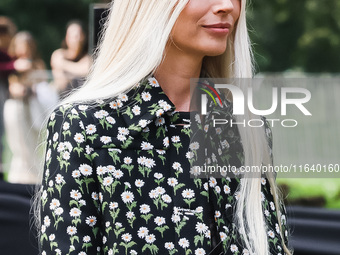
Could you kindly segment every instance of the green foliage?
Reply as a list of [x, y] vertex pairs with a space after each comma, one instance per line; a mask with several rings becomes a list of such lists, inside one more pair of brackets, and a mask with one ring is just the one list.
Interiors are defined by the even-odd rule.
[[257, 71], [266, 72], [279, 72], [289, 70], [296, 70], [308, 72], [339, 72], [340, 68], [340, 58], [338, 53], [340, 48], [340, 22], [338, 17], [340, 17], [340, 1], [336, 0], [328, 0], [324, 1], [314, 0], [301, 0], [297, 1], [279, 0], [268, 1], [264, 0], [257, 0], [252, 2], [248, 11], [248, 24], [252, 27], [251, 38], [254, 45], [255, 55], [257, 62]]
[[278, 184], [283, 184], [288, 185], [289, 189], [287, 196], [288, 204], [294, 204], [295, 200], [306, 199], [311, 199], [321, 197], [325, 199], [325, 208], [340, 208], [340, 179], [338, 178], [329, 179], [329, 178], [320, 179], [308, 178], [310, 179], [304, 178], [288, 178], [284, 179], [279, 177], [277, 180]]

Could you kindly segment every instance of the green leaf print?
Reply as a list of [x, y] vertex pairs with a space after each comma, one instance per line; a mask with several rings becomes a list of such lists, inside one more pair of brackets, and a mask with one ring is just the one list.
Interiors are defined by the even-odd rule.
[[110, 214], [112, 218], [112, 222], [115, 223], [116, 222], [116, 218], [118, 217], [120, 210], [120, 208], [116, 208], [118, 209], [114, 209], [113, 211], [110, 211]]
[[118, 240], [119, 235], [126, 230], [124, 229], [126, 228], [121, 228], [117, 230], [115, 228], [114, 232], [116, 237]]
[[52, 130], [54, 130], [54, 125], [55, 127], [56, 120], [52, 120], [54, 121], [50, 121], [48, 125], [48, 127], [52, 127]]
[[78, 144], [77, 147], [76, 147], [72, 150], [75, 151], [78, 153], [78, 157], [82, 156], [81, 155], [81, 154], [84, 150], [81, 146], [80, 148], [80, 144]]
[[89, 193], [89, 189], [88, 185], [93, 182], [94, 182], [96, 181], [92, 178], [85, 178], [84, 182], [85, 182], [87, 190], [88, 194]]
[[131, 172], [134, 167], [134, 165], [130, 165], [124, 164], [120, 167], [123, 169], [127, 169], [129, 173], [130, 178], [131, 176]]
[[94, 141], [98, 136], [98, 134], [94, 134], [90, 136], [85, 137], [87, 138], [86, 139], [91, 141], [92, 145], [94, 142]]
[[142, 103], [141, 94], [138, 93], [134, 99], [139, 103], [141, 104]]
[[166, 225], [161, 227], [160, 226], [155, 228], [155, 230], [159, 231], [161, 234], [161, 235], [163, 239], [163, 234], [165, 230], [169, 229], [170, 228]]
[[40, 238], [40, 242], [43, 242], [44, 240], [48, 241], [48, 237], [47, 237], [46, 233], [45, 233], [41, 235]]
[[169, 255], [177, 254], [178, 250], [176, 249], [171, 250], [169, 251]]
[[61, 190], [64, 185], [65, 185], [65, 181], [63, 184], [56, 184], [55, 186], [58, 191], [59, 195], [60, 199], [61, 197]]
[[128, 148], [128, 147], [132, 142], [133, 139], [130, 135], [129, 138], [123, 142], [122, 147], [121, 145], [122, 149], [124, 149]]
[[91, 161], [96, 157], [97, 157], [100, 155], [96, 152], [95, 152], [91, 154]]
[[157, 104], [159, 103], [155, 103], [151, 105], [152, 106], [147, 107], [151, 109], [147, 111], [150, 112], [151, 115], [155, 115], [156, 111], [162, 108]]
[[153, 215], [154, 214], [148, 214], [146, 215], [141, 215], [141, 219], [142, 218], [146, 221], [146, 225], [150, 219]]
[[199, 241], [203, 247], [204, 237], [204, 235], [196, 235], [194, 238], [194, 243], [196, 247], [198, 244]]
[[99, 230], [99, 227], [96, 227], [92, 229], [92, 231], [94, 235], [95, 239], [97, 235]]
[[162, 178], [157, 180], [158, 179], [153, 180], [158, 184], [159, 187], [161, 182], [162, 183], [165, 179], [165, 177]]
[[133, 117], [133, 116], [130, 106], [127, 106], [127, 107], [123, 114], [124, 116], [124, 114], [129, 116], [131, 120]]
[[190, 137], [190, 135], [192, 132], [193, 131], [189, 128], [184, 128], [180, 131]]
[[108, 153], [112, 158], [114, 162], [115, 165], [118, 161], [120, 164], [120, 157], [118, 155], [118, 151], [116, 150], [111, 150], [113, 151], [109, 151]]
[[156, 138], [159, 138], [161, 134], [162, 131], [162, 136], [165, 136], [165, 130], [164, 126], [161, 126], [157, 128], [156, 134]]
[[105, 120], [106, 130], [110, 130], [108, 129], [112, 128], [112, 125], [106, 121]]
[[69, 119], [72, 126], [72, 124], [73, 119], [80, 119], [79, 115], [73, 114], [68, 114], [67, 118], [68, 116]]
[[105, 119], [103, 118], [99, 120], [99, 122], [104, 130], [105, 128]]
[[127, 250], [133, 246], [137, 244], [133, 241], [126, 243], [122, 242], [118, 245], [125, 247], [125, 254], [127, 255]]
[[79, 243], [79, 237], [75, 235], [76, 236], [72, 236], [70, 239], [72, 245], [73, 245], [75, 240], [76, 241]]
[[133, 219], [128, 219], [128, 221], [132, 229], [133, 229], [133, 223], [136, 219], [136, 217], [131, 218]]
[[73, 223], [76, 227], [78, 223], [81, 223], [81, 219], [78, 217], [72, 220], [72, 225]]
[[63, 131], [62, 133], [64, 137], [64, 140], [68, 140], [66, 139], [67, 135], [71, 136], [71, 134], [70, 130], [65, 130], [67, 131]]
[[77, 209], [78, 208], [80, 207], [77, 205], [79, 205], [78, 201], [74, 200], [70, 200], [69, 204], [70, 208], [72, 205], [76, 205]]
[[50, 242], [51, 251], [52, 249], [53, 251], [53, 247], [58, 247], [58, 246], [57, 242]]
[[106, 202], [103, 202], [102, 207], [102, 211], [104, 211], [106, 206], [108, 205], [108, 202], [104, 201]]
[[200, 192], [201, 195], [207, 197], [208, 203], [209, 201], [209, 193], [207, 191], [204, 191]]
[[179, 148], [184, 147], [181, 145], [183, 144], [179, 142], [177, 143], [173, 143], [173, 145], [176, 149], [177, 150], [177, 154], [179, 154]]
[[194, 182], [197, 188], [201, 189], [202, 185], [202, 180], [200, 178], [196, 178], [195, 177]]
[[92, 244], [90, 243], [83, 243], [82, 248], [83, 250], [85, 247], [87, 253], [87, 249], [90, 247], [92, 247]]
[[137, 201], [133, 201], [132, 203], [127, 203], [126, 205], [129, 210], [129, 211], [133, 211], [131, 210], [137, 206]]
[[158, 159], [159, 157], [162, 161], [163, 166], [165, 163], [165, 161], [166, 157], [162, 155], [158, 155]]
[[159, 249], [156, 245], [152, 244], [153, 245], [147, 244], [145, 244], [142, 249], [142, 253], [143, 252], [147, 249], [149, 249], [152, 255], [153, 255], [157, 254]]
[[176, 195], [176, 191], [181, 188], [185, 186], [185, 184], [184, 183], [181, 183], [177, 184], [174, 188], [174, 195]]
[[183, 199], [183, 200], [188, 206], [190, 208], [191, 203], [195, 201], [196, 199], [197, 198], [193, 198], [191, 199]]
[[179, 223], [180, 224], [176, 223], [175, 231], [177, 234], [179, 238], [180, 236], [180, 232], [182, 228], [186, 225], [186, 220], [184, 217], [183, 220]]

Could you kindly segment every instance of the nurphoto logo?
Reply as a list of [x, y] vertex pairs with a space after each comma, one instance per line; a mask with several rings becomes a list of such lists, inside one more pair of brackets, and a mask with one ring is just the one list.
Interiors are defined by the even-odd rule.
[[[275, 87], [272, 88], [271, 106], [269, 109], [259, 110], [254, 107], [253, 92], [253, 88], [249, 86], [246, 97], [240, 88], [231, 84], [215, 84], [213, 87], [205, 82], [200, 84], [203, 85], [207, 88], [199, 88], [207, 94], [201, 94], [201, 115], [207, 115], [208, 97], [209, 95], [217, 106], [217, 103], [222, 107], [223, 107], [221, 98], [216, 89], [220, 90], [227, 89], [232, 96], [233, 115], [245, 115], [246, 107], [248, 107], [248, 111], [258, 116], [267, 116], [276, 112], [279, 105], [281, 110], [280, 115], [283, 116], [287, 116], [287, 106], [291, 105], [301, 111], [304, 116], [312, 116], [311, 112], [303, 105], [310, 101], [311, 97], [310, 91], [304, 88], [292, 87], [281, 87], [279, 92], [279, 88]], [[249, 119], [248, 121], [244, 120], [241, 122], [236, 122], [232, 120], [222, 119], [213, 119], [213, 126], [230, 124], [228, 125], [240, 125], [252, 127], [260, 127], [264, 125], [263, 121], [260, 119]], [[279, 123], [284, 127], [296, 127], [299, 122], [295, 119], [273, 119], [267, 118], [267, 120], [273, 128], [275, 123]], [[214, 95], [216, 96], [218, 100], [215, 99]]]

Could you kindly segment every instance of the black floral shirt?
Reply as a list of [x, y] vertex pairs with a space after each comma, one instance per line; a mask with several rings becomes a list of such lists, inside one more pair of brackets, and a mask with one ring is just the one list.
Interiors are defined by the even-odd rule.
[[[249, 254], [242, 242], [233, 220], [234, 205], [238, 197], [237, 188], [241, 179], [228, 177], [218, 178], [211, 176], [200, 178], [191, 178], [197, 174], [191, 164], [199, 157], [200, 140], [210, 127], [197, 118], [196, 127], [201, 133], [195, 133], [199, 139], [195, 142], [189, 112], [176, 112], [173, 104], [162, 90], [155, 78], [148, 77], [127, 93], [109, 102], [97, 101], [95, 105], [85, 104], [63, 105], [53, 112], [48, 121], [46, 158], [41, 201], [41, 254], [73, 254], [80, 255], [91, 254], [196, 254]], [[218, 153], [210, 153], [206, 160], [215, 162], [218, 158], [238, 166], [242, 165], [243, 153], [240, 138], [236, 128], [225, 130], [217, 128], [216, 134], [220, 143], [215, 139], [209, 139]], [[272, 254], [284, 254], [281, 241], [275, 207], [268, 180], [262, 177], [261, 197], [263, 204], [263, 213], [267, 223], [267, 230], [270, 249]], [[285, 213], [281, 216], [286, 243], [287, 237]], [[270, 130], [267, 126], [266, 132], [271, 143]], [[224, 103], [229, 104], [225, 98]]]

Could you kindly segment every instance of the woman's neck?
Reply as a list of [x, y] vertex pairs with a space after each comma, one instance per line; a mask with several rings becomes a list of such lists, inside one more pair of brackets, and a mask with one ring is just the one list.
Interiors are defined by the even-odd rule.
[[190, 100], [191, 96], [190, 89], [190, 79], [199, 77], [201, 70], [203, 57], [197, 57], [190, 55], [186, 55], [181, 52], [181, 54], [172, 54], [171, 50], [169, 50], [160, 66], [157, 69], [154, 75], [158, 81], [162, 89], [172, 102], [175, 106], [177, 111], [190, 111]]

